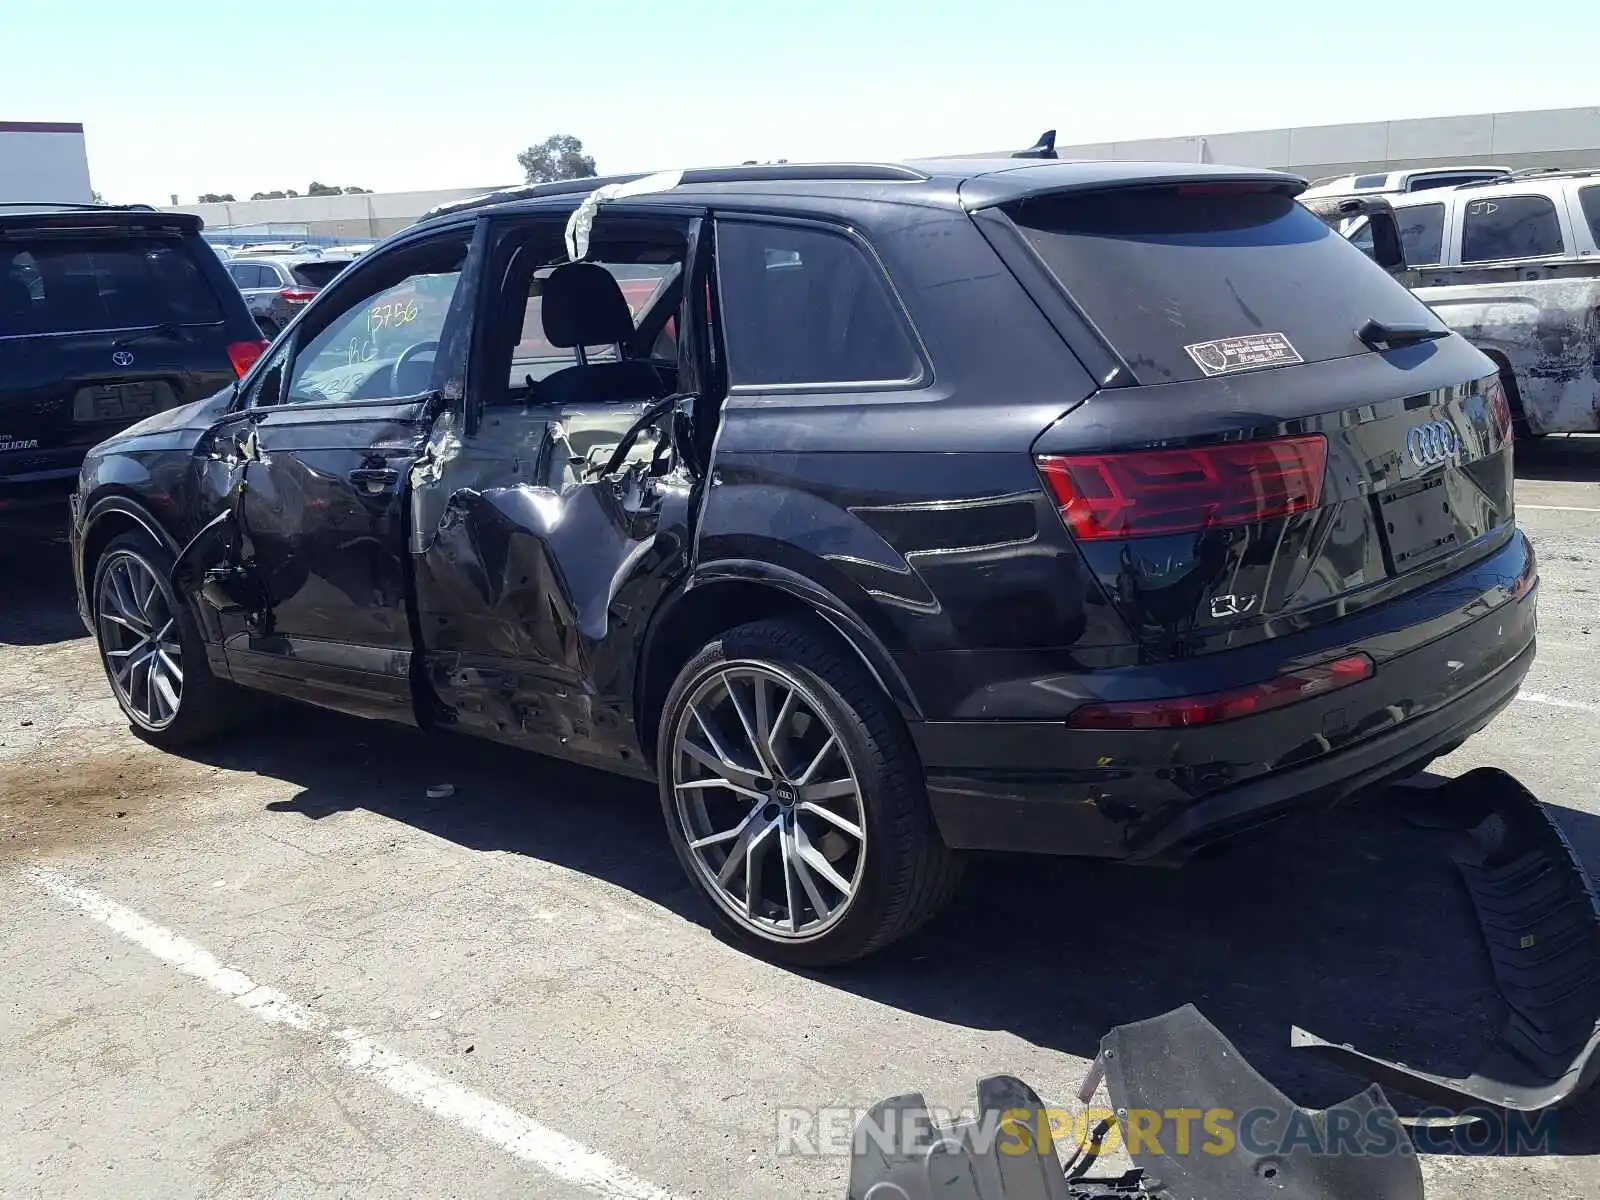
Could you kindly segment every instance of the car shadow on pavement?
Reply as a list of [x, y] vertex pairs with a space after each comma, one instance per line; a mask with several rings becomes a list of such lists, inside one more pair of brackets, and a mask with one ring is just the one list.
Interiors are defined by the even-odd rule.
[[1516, 479], [1574, 483], [1600, 483], [1600, 437], [1551, 435], [1547, 437], [1519, 442], [1514, 449]]
[[12, 530], [0, 536], [0, 645], [46, 645], [88, 636], [78, 614], [69, 552], [64, 534]]
[[[1324, 1106], [1360, 1092], [1364, 1082], [1289, 1049], [1289, 1026], [1451, 1076], [1468, 1074], [1504, 1018], [1469, 896], [1450, 859], [1447, 835], [1413, 827], [1382, 797], [1317, 819], [1284, 821], [1218, 848], [1177, 869], [1133, 868], [1092, 861], [1009, 855], [976, 858], [950, 911], [922, 931], [860, 964], [809, 974], [824, 983], [907, 1012], [974, 1029], [1009, 1031], [1040, 1046], [1089, 1059], [1109, 1028], [1194, 1002], [1266, 1077], [1302, 1106]], [[301, 793], [268, 809], [315, 819], [359, 807], [473, 849], [516, 853], [590, 874], [701, 924], [706, 915], [671, 854], [653, 787], [476, 740], [439, 737], [293, 708], [252, 730], [191, 754], [215, 765], [272, 775], [300, 785]], [[1600, 1155], [1600, 1091], [1553, 1121], [1555, 1153]], [[1600, 865], [1600, 817], [1551, 806], [1593, 873]], [[439, 782], [454, 785], [453, 796], [429, 800], [426, 790]]]

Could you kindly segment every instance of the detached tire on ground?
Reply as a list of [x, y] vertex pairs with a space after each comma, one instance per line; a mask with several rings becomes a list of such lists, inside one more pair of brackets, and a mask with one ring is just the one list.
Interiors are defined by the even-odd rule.
[[115, 698], [138, 733], [160, 747], [173, 748], [201, 741], [237, 723], [248, 707], [244, 692], [211, 674], [200, 635], [188, 606], [178, 601], [169, 582], [174, 557], [148, 533], [127, 531], [109, 542], [97, 561], [89, 594], [97, 645]]
[[921, 765], [899, 714], [866, 669], [828, 627], [814, 620], [781, 617], [739, 626], [705, 646], [683, 667], [665, 703], [657, 750], [661, 800], [672, 844], [687, 874], [708, 900], [717, 922], [735, 941], [760, 956], [796, 965], [834, 965], [867, 955], [919, 927], [949, 902], [960, 876], [961, 860], [942, 843], [928, 807]]

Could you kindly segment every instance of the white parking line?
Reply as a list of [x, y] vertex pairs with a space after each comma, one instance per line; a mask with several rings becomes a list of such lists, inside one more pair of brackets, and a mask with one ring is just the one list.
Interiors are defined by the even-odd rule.
[[228, 998], [268, 1023], [286, 1026], [330, 1043], [342, 1065], [380, 1084], [417, 1107], [453, 1123], [524, 1162], [608, 1200], [673, 1200], [671, 1194], [636, 1176], [608, 1158], [506, 1106], [449, 1081], [355, 1029], [336, 1027], [327, 1016], [223, 964], [207, 951], [112, 900], [53, 871], [37, 868], [29, 872], [35, 883], [52, 896], [101, 923], [132, 944]]
[[1518, 502], [1516, 506], [1519, 511], [1524, 510], [1578, 512], [1600, 513], [1600, 508], [1594, 507], [1585, 507], [1530, 504]]
[[1559, 708], [1578, 710], [1596, 713], [1600, 713], [1600, 704], [1569, 700], [1536, 692], [1519, 692], [1516, 699], [1520, 701]]

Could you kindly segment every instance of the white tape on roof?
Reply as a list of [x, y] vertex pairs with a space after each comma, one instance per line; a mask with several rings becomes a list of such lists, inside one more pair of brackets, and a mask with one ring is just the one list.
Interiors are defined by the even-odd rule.
[[587, 256], [591, 229], [600, 205], [615, 199], [673, 189], [681, 182], [682, 170], [674, 170], [645, 176], [630, 182], [609, 184], [596, 188], [569, 217], [565, 232], [566, 246], [570, 262], [580, 262]]

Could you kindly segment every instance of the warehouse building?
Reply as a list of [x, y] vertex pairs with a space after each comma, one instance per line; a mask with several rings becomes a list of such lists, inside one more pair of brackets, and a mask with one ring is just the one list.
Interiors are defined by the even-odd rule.
[[[1060, 158], [1199, 161], [1286, 169], [1311, 179], [1342, 174], [1376, 172], [1421, 165], [1491, 164], [1513, 168], [1600, 164], [1600, 108], [1565, 109], [1278, 129], [1072, 145], [1065, 144], [1071, 130], [1063, 130], [1057, 149]], [[404, 228], [435, 205], [496, 190], [493, 186], [415, 192], [343, 195], [181, 206], [181, 210], [199, 214], [210, 229], [258, 231], [264, 234], [371, 240]], [[1005, 156], [1019, 146], [982, 150], [977, 157]], [[971, 152], [949, 157], [975, 157]]]
[[83, 124], [63, 122], [0, 121], [0, 203], [52, 202], [93, 203]]
[[[1310, 179], [1348, 174], [1373, 173], [1425, 165], [1493, 165], [1516, 169], [1556, 166], [1600, 165], [1600, 108], [1575, 108], [1291, 128], [1069, 145], [1070, 130], [1062, 129], [1056, 152], [1061, 159], [1093, 159], [1206, 162], [1284, 169]], [[1012, 152], [990, 149], [981, 155]]]
[[174, 210], [199, 214], [208, 230], [257, 234], [274, 239], [299, 236], [371, 242], [407, 227], [433, 206], [490, 192], [501, 185], [387, 193], [365, 193], [291, 197], [283, 199], [183, 205]]

